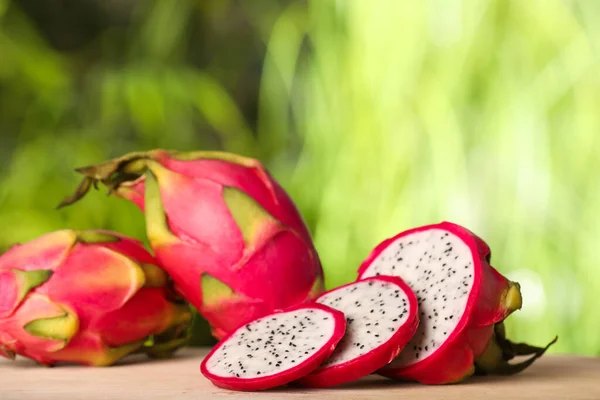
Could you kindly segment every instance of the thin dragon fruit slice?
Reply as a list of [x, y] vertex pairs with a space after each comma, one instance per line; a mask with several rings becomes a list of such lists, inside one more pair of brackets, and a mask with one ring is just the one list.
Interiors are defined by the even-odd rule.
[[502, 321], [515, 310], [521, 307], [519, 284], [509, 281], [489, 265], [490, 250], [483, 240], [461, 226], [447, 222], [420, 227], [401, 233], [377, 246], [359, 269], [359, 279], [380, 275], [400, 275], [416, 294], [419, 305], [420, 324], [414, 337], [396, 359], [379, 371], [383, 375], [394, 378], [432, 384], [459, 382], [475, 372], [475, 361], [484, 351], [494, 334], [494, 325]]
[[416, 331], [419, 322], [416, 296], [404, 281], [397, 277], [378, 276], [351, 283], [332, 290], [320, 296], [316, 301], [317, 302], [342, 311], [346, 317], [347, 330], [345, 335], [329, 359], [325, 361], [321, 367], [299, 380], [298, 384], [313, 387], [328, 387], [350, 382], [372, 373], [392, 361], [413, 336]]
[[297, 306], [259, 318], [237, 329], [217, 344], [202, 362], [200, 368], [203, 375], [218, 387], [235, 390], [250, 391], [263, 390], [284, 385], [310, 373], [321, 365], [331, 354], [344, 335], [346, 328], [344, 313], [317, 303]]

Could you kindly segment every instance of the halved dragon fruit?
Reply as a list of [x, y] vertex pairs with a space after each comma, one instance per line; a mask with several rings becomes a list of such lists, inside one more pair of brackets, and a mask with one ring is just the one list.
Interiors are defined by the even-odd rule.
[[342, 311], [346, 318], [347, 329], [345, 335], [331, 356], [321, 367], [299, 380], [299, 384], [314, 387], [329, 387], [352, 381], [372, 373], [392, 361], [413, 336], [419, 323], [416, 295], [399, 277], [380, 276], [368, 278], [339, 287], [328, 292], [316, 299], [317, 302]]
[[[510, 314], [521, 307], [521, 295], [518, 283], [511, 282], [489, 265], [491, 252], [486, 243], [467, 229], [449, 222], [411, 229], [381, 243], [363, 263], [359, 269], [359, 279], [381, 275], [392, 275], [401, 276], [416, 294], [419, 304], [420, 324], [414, 337], [394, 361], [379, 371], [383, 375], [404, 380], [411, 380], [432, 384], [457, 382], [473, 374], [475, 370], [475, 361], [484, 351], [494, 336], [494, 325], [502, 321]], [[486, 372], [493, 373], [493, 367], [489, 367]]]
[[308, 374], [320, 366], [331, 354], [344, 335], [346, 328], [346, 321], [342, 312], [320, 304], [306, 304], [268, 315], [253, 321], [237, 329], [215, 346], [201, 364], [201, 373], [218, 387], [235, 390], [252, 391], [268, 389], [286, 384]]

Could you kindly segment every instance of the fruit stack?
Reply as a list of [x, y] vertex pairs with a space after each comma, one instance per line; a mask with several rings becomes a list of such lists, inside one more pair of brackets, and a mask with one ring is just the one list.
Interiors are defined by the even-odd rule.
[[[85, 176], [74, 194], [64, 199], [60, 207], [79, 201], [90, 189], [102, 183], [111, 193], [135, 203], [145, 215], [147, 235], [154, 257], [136, 240], [104, 230], [54, 232], [12, 248], [0, 258], [0, 354], [13, 359], [17, 354], [47, 365], [68, 362], [89, 365], [109, 365], [134, 352], [143, 352], [152, 357], [167, 357], [188, 342], [191, 314], [187, 301], [209, 322], [214, 336], [220, 340], [201, 364], [201, 373], [219, 387], [237, 390], [261, 390], [288, 384], [309, 387], [336, 386], [374, 373], [393, 379], [431, 384], [457, 383], [475, 374], [513, 374], [531, 365], [556, 339], [543, 348], [512, 342], [505, 337], [503, 321], [522, 306], [520, 288], [491, 266], [491, 250], [481, 238], [462, 226], [447, 222], [407, 230], [379, 244], [359, 267], [356, 281], [325, 292], [323, 271], [309, 232], [292, 200], [258, 161], [226, 152], [180, 152], [160, 150], [132, 153], [104, 163], [76, 170]], [[516, 356], [529, 356], [524, 362], [508, 363]]]

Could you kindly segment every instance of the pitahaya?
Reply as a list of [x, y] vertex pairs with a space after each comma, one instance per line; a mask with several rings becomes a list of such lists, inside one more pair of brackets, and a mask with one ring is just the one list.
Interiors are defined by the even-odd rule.
[[309, 373], [319, 367], [324, 360], [328, 358], [344, 335], [346, 327], [345, 314], [320, 304], [305, 304], [259, 318], [240, 327], [227, 337], [218, 343], [201, 363], [201, 373], [217, 386], [228, 389], [250, 391], [267, 389], [287, 384]]
[[158, 260], [173, 279], [178, 289], [199, 311], [209, 321], [214, 337], [220, 338], [240, 326], [274, 310], [289, 307], [314, 298], [323, 292], [323, 272], [309, 233], [299, 213], [290, 198], [258, 161], [225, 152], [203, 152], [183, 153], [158, 149], [144, 153], [132, 153], [103, 164], [78, 169], [85, 177], [74, 195], [65, 199], [60, 206], [73, 203], [83, 196], [99, 180], [113, 193], [130, 200], [145, 211], [148, 238]]
[[[0, 257], [0, 354], [11, 359], [18, 354], [48, 366], [63, 362], [100, 366], [112, 364], [132, 352], [145, 350], [152, 356], [166, 356], [185, 343], [188, 325], [191, 315], [189, 307], [177, 299], [168, 287], [167, 276], [137, 241], [108, 231], [84, 231], [62, 230], [47, 234], [24, 244], [14, 246]], [[156, 347], [148, 347], [153, 341]]]
[[[379, 371], [383, 376], [432, 384], [459, 382], [474, 373], [476, 359], [481, 356], [493, 337], [495, 324], [502, 322], [507, 316], [521, 307], [522, 300], [519, 285], [506, 279], [489, 264], [491, 255], [488, 245], [480, 238], [461, 226], [447, 222], [410, 229], [386, 240], [376, 247], [359, 268], [359, 279], [380, 275], [394, 275], [402, 277], [415, 293], [419, 302], [420, 324], [415, 336], [395, 360]], [[493, 373], [494, 367], [488, 362], [487, 373]]]
[[346, 333], [332, 355], [316, 370], [299, 380], [299, 384], [314, 387], [328, 387], [350, 382], [372, 373], [392, 361], [413, 336], [417, 328], [419, 321], [415, 293], [398, 277], [380, 276], [363, 279], [332, 290], [320, 296], [316, 302], [336, 309], [344, 313], [346, 320]]

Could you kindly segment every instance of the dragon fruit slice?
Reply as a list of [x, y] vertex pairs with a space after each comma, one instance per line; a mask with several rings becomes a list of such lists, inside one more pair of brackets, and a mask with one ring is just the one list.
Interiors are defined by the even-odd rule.
[[[521, 306], [521, 297], [519, 285], [506, 279], [489, 264], [491, 255], [490, 249], [484, 241], [465, 228], [449, 222], [443, 223], [415, 228], [401, 233], [377, 246], [359, 268], [359, 279], [380, 275], [392, 275], [401, 276], [416, 294], [419, 303], [420, 325], [414, 337], [394, 361], [378, 372], [392, 378], [417, 381], [430, 384], [457, 383], [475, 372], [475, 360], [484, 352], [494, 335], [494, 326]], [[493, 366], [486, 371], [493, 374]]]
[[399, 277], [378, 276], [351, 283], [332, 290], [320, 296], [316, 302], [329, 306], [343, 312], [346, 318], [346, 333], [329, 359], [319, 368], [297, 382], [302, 385], [314, 387], [327, 387], [349, 382], [370, 374], [392, 361], [413, 336], [419, 323], [416, 295]]
[[346, 328], [346, 321], [342, 312], [320, 304], [297, 306], [262, 317], [239, 328], [218, 343], [201, 363], [201, 373], [218, 387], [235, 390], [252, 391], [263, 390], [287, 384], [309, 373], [319, 367], [331, 354], [344, 335]]
[[148, 152], [128, 154], [102, 164], [78, 169], [85, 177], [75, 194], [65, 199], [60, 206], [71, 204], [85, 195], [93, 185], [101, 182], [115, 195], [130, 200], [144, 211], [149, 242], [158, 260], [172, 278], [178, 290], [210, 323], [213, 335], [219, 339], [244, 324], [278, 309], [283, 309], [315, 298], [324, 291], [323, 271], [308, 230], [294, 204], [287, 194], [258, 161], [229, 153], [219, 152], [179, 152], [157, 149]]

